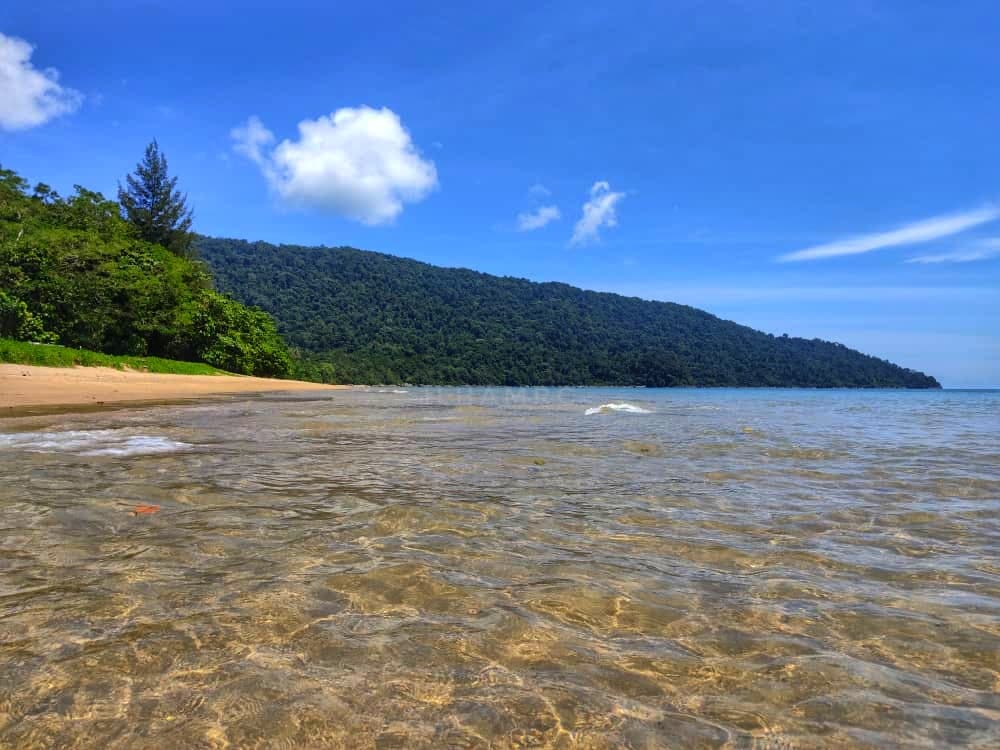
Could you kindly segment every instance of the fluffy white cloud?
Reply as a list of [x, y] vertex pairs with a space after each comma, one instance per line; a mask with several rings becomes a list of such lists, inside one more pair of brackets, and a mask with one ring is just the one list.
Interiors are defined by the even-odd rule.
[[252, 117], [242, 126], [231, 131], [235, 149], [259, 165], [271, 188], [282, 198], [290, 203], [343, 215], [366, 224], [375, 225], [391, 221], [402, 212], [405, 203], [417, 202], [426, 197], [438, 184], [435, 164], [421, 157], [397, 114], [386, 108], [341, 108], [330, 115], [299, 122], [299, 140], [284, 140], [272, 147], [275, 137], [257, 117]]
[[590, 199], [582, 206], [582, 215], [574, 227], [570, 243], [579, 244], [599, 239], [599, 230], [604, 227], [617, 227], [616, 205], [625, 197], [625, 193], [612, 191], [608, 182], [604, 181], [598, 181], [590, 188]]
[[0, 33], [0, 128], [8, 130], [26, 129], [40, 125], [56, 117], [75, 111], [82, 104], [83, 96], [79, 92], [58, 84], [59, 72], [53, 69], [38, 70], [30, 63], [34, 47], [25, 40]]
[[519, 214], [517, 218], [517, 226], [519, 231], [532, 231], [543, 227], [549, 223], [561, 218], [561, 213], [558, 207], [554, 205], [540, 206], [536, 210]]
[[866, 253], [883, 248], [927, 242], [956, 234], [979, 225], [993, 221], [1000, 218], [1000, 206], [989, 206], [979, 209], [958, 213], [933, 217], [905, 225], [889, 231], [856, 236], [783, 255], [777, 259], [782, 262], [811, 260]]

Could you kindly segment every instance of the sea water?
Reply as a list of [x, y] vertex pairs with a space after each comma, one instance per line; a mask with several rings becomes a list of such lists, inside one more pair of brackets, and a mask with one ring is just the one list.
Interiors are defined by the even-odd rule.
[[1000, 392], [734, 390], [389, 388], [259, 397], [0, 420], [0, 747], [755, 747], [759, 748], [999, 746], [1000, 737]]

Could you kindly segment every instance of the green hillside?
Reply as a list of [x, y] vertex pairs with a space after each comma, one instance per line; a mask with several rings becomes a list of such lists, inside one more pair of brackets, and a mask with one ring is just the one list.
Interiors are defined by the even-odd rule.
[[768, 335], [687, 306], [582, 290], [568, 285], [494, 276], [468, 270], [442, 268], [407, 259], [349, 248], [312, 248], [200, 237], [196, 242], [197, 253], [209, 265], [220, 289], [273, 315], [285, 340], [302, 354], [299, 376], [343, 382], [538, 385], [756, 386], [940, 388], [936, 379], [830, 342]]

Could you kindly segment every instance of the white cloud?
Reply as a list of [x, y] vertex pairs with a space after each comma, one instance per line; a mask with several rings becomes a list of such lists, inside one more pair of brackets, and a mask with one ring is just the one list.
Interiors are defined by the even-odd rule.
[[980, 240], [973, 248], [945, 253], [919, 256], [907, 259], [906, 263], [934, 264], [941, 263], [957, 263], [978, 261], [1000, 256], [1000, 238]]
[[546, 198], [551, 196], [551, 191], [545, 186], [539, 183], [535, 183], [529, 189], [529, 194], [537, 198]]
[[533, 211], [521, 213], [517, 218], [517, 226], [519, 231], [532, 231], [543, 227], [549, 223], [561, 218], [561, 213], [558, 207], [554, 205], [542, 206]]
[[1000, 206], [994, 205], [974, 210], [935, 217], [911, 223], [890, 231], [857, 236], [808, 248], [780, 256], [778, 260], [783, 262], [809, 260], [859, 254], [865, 253], [884, 248], [925, 242], [956, 234], [974, 227], [1000, 218]]
[[299, 140], [284, 140], [272, 147], [275, 137], [256, 116], [249, 118], [245, 124], [231, 131], [235, 150], [257, 163], [272, 189], [288, 203], [340, 214], [371, 226], [391, 221], [402, 212], [404, 204], [422, 201], [438, 184], [435, 164], [421, 157], [397, 114], [387, 108], [377, 109], [364, 107], [342, 108], [327, 116], [299, 122]]
[[266, 128], [257, 116], [251, 116], [243, 126], [231, 129], [230, 135], [234, 141], [234, 150], [250, 159], [263, 167], [267, 165], [268, 161], [261, 149], [274, 141], [274, 134]]
[[582, 206], [582, 216], [574, 227], [570, 243], [575, 245], [599, 239], [599, 230], [603, 227], [617, 227], [616, 204], [625, 197], [625, 192], [613, 192], [608, 182], [604, 181], [598, 181], [590, 189], [590, 199]]
[[58, 83], [59, 73], [54, 69], [37, 70], [30, 62], [34, 47], [25, 40], [0, 33], [0, 129], [17, 130], [39, 126], [56, 117], [76, 111], [84, 99], [80, 92], [62, 86]]

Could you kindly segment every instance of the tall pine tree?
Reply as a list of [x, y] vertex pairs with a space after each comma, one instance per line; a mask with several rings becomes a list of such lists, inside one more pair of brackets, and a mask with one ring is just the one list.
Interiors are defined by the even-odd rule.
[[177, 178], [169, 175], [165, 157], [154, 139], [146, 148], [143, 160], [136, 167], [136, 171], [126, 177], [126, 189], [119, 182], [118, 197], [123, 217], [135, 227], [142, 239], [162, 245], [178, 255], [188, 257], [192, 254], [193, 234], [190, 230], [192, 223], [192, 213], [187, 204], [187, 196], [177, 189]]

